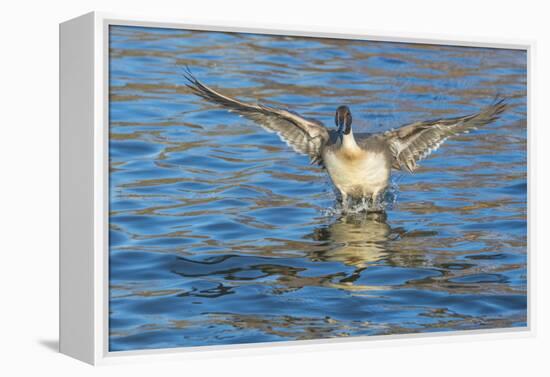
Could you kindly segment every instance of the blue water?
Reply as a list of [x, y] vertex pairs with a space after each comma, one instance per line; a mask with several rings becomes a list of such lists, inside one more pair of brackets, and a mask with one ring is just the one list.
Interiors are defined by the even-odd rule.
[[[110, 36], [110, 284], [109, 318], [111, 351], [326, 338], [527, 326], [526, 218], [526, 55], [523, 51], [223, 33], [112, 26]], [[327, 174], [252, 122], [220, 109], [189, 93], [182, 74], [185, 64], [205, 83], [239, 98], [288, 108], [332, 126], [335, 107], [347, 103], [353, 112], [356, 131], [381, 131], [414, 121], [469, 114], [490, 103], [497, 92], [507, 97], [511, 108], [498, 121], [475, 132], [449, 140], [412, 175], [395, 171], [386, 214], [340, 214]]]

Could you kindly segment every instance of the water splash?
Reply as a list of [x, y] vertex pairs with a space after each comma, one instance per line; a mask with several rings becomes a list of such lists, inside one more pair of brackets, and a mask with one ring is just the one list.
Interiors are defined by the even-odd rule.
[[364, 197], [358, 200], [356, 199], [348, 198], [346, 203], [342, 203], [341, 201], [337, 201], [334, 207], [327, 208], [322, 212], [326, 216], [339, 216], [345, 214], [356, 214], [374, 212], [384, 212], [393, 209], [397, 201], [399, 190], [398, 182], [402, 176], [392, 177], [392, 178], [389, 186], [382, 195], [378, 196], [376, 200], [366, 197]]

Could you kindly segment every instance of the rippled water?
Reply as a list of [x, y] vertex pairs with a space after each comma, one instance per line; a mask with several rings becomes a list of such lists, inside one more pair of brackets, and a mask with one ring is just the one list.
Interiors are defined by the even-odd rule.
[[[190, 346], [526, 326], [527, 319], [526, 278], [526, 55], [523, 51], [338, 40], [127, 27], [110, 28], [110, 351]], [[199, 79], [238, 98], [289, 108], [332, 126], [334, 109], [341, 104], [350, 105], [358, 131], [380, 131], [414, 121], [472, 113], [490, 102], [497, 92], [509, 98], [510, 108], [500, 120], [477, 131], [448, 141], [413, 174], [394, 173], [391, 195], [395, 202], [386, 214], [339, 214], [332, 188], [324, 172], [293, 152], [273, 134], [269, 134], [251, 122], [213, 106], [186, 91], [182, 70], [187, 63]]]

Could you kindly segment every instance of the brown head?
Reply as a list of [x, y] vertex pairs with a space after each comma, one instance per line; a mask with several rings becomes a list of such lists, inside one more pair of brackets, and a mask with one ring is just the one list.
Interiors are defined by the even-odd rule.
[[335, 123], [338, 128], [338, 131], [340, 134], [347, 135], [351, 132], [352, 117], [350, 109], [347, 106], [343, 105], [337, 108], [335, 116]]

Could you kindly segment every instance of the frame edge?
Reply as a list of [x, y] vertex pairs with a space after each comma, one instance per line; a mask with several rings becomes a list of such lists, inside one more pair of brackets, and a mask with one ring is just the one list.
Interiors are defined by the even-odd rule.
[[59, 24], [59, 151], [60, 155], [59, 166], [59, 227], [60, 231], [59, 238], [59, 326], [60, 352], [90, 364], [94, 364], [94, 287], [93, 283], [95, 272], [93, 263], [94, 195], [93, 185], [94, 179], [93, 149], [94, 123], [94, 14], [89, 13]]

